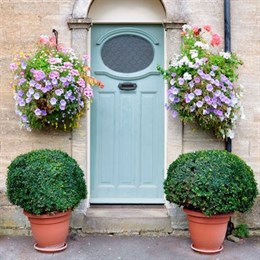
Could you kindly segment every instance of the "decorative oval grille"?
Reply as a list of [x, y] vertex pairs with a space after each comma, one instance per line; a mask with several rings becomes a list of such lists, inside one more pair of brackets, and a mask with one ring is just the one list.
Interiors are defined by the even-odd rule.
[[104, 43], [101, 50], [101, 56], [103, 61], [106, 66], [112, 70], [123, 73], [131, 73], [143, 70], [150, 65], [152, 61], [154, 56], [154, 52], [153, 47], [151, 43], [145, 39], [139, 36], [133, 35], [129, 35], [125, 35], [115, 36]]

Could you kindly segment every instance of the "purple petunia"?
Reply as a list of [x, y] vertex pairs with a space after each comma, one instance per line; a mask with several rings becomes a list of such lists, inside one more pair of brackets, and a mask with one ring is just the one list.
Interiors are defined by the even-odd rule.
[[58, 84], [58, 80], [55, 78], [54, 77], [51, 81], [51, 82], [53, 85], [57, 85]]
[[185, 81], [183, 78], [179, 78], [178, 81], [179, 85], [183, 85]]
[[195, 77], [194, 80], [195, 83], [200, 83], [201, 79], [200, 81], [200, 77]]
[[12, 70], [16, 70], [18, 67], [19, 66], [15, 63], [11, 63], [10, 66], [11, 71]]
[[175, 95], [179, 93], [179, 89], [175, 87], [171, 87], [168, 91], [168, 93], [171, 93]]
[[24, 71], [26, 69], [27, 65], [27, 63], [25, 61], [21, 60], [20, 63], [21, 63], [21, 67]]
[[41, 70], [33, 70], [33, 75], [36, 81], [40, 81], [44, 79], [45, 77], [45, 73]]
[[31, 102], [32, 98], [31, 97], [27, 97], [25, 101], [27, 104]]
[[200, 69], [197, 71], [200, 76], [205, 75], [203, 71]]
[[49, 74], [49, 78], [51, 79], [55, 79], [59, 78], [60, 75], [59, 72], [55, 71], [51, 71]]
[[63, 89], [57, 89], [56, 91], [55, 89], [55, 93], [57, 96], [61, 96], [64, 92]]
[[57, 99], [54, 97], [53, 96], [50, 100], [51, 105], [53, 105], [53, 106], [57, 103]]
[[70, 90], [68, 91], [67, 91], [65, 95], [65, 99], [69, 99], [71, 97], [72, 93], [72, 91]]
[[28, 120], [27, 116], [26, 115], [22, 115], [21, 118], [21, 119], [23, 122], [27, 122]]
[[223, 116], [223, 111], [215, 109], [213, 112], [218, 116]]
[[190, 107], [190, 112], [192, 112], [196, 109], [196, 105], [195, 104]]
[[40, 94], [39, 93], [35, 93], [34, 95], [34, 99], [38, 100], [40, 98]]
[[64, 62], [64, 64], [63, 64], [65, 68], [72, 68], [72, 66], [73, 66], [71, 62]]
[[32, 95], [34, 94], [34, 89], [32, 88], [31, 87], [28, 91], [29, 94]]
[[65, 110], [66, 108], [66, 102], [63, 98], [60, 102], [60, 106], [59, 106], [61, 110]]
[[214, 93], [215, 96], [218, 97], [223, 93], [219, 90], [216, 90]]
[[41, 114], [42, 116], [46, 116], [47, 114], [46, 110], [41, 110]]
[[71, 69], [70, 72], [72, 76], [79, 76], [79, 74], [78, 70], [74, 69]]
[[212, 65], [211, 69], [214, 71], [216, 71], [218, 68], [218, 66]]
[[173, 118], [176, 118], [178, 116], [178, 112], [175, 110], [171, 110], [171, 114]]
[[199, 108], [203, 106], [204, 102], [202, 101], [198, 101], [196, 104], [197, 107]]
[[17, 93], [18, 96], [21, 97], [23, 96], [24, 92], [22, 90], [18, 90]]
[[27, 81], [26, 80], [23, 76], [22, 78], [20, 78], [18, 82], [18, 86], [20, 86]]
[[202, 90], [200, 89], [195, 89], [194, 91], [195, 95], [200, 96], [202, 94]]
[[213, 86], [210, 84], [208, 84], [207, 83], [206, 88], [209, 92], [213, 91]]
[[40, 85], [42, 84], [36, 83], [35, 85], [36, 89], [39, 89], [40, 90], [42, 86]]
[[36, 82], [34, 80], [30, 80], [29, 83], [30, 86], [33, 87], [35, 86]]
[[209, 74], [205, 74], [205, 79], [209, 81], [211, 80], [211, 76]]
[[34, 110], [34, 112], [36, 116], [40, 116], [42, 113], [41, 109], [38, 108]]
[[207, 103], [207, 104], [211, 105], [212, 103], [211, 98], [209, 96], [205, 96], [204, 99]]
[[216, 79], [214, 82], [214, 83], [218, 88], [220, 85], [220, 84], [219, 80]]
[[17, 101], [18, 105], [21, 106], [25, 106], [25, 102], [23, 98], [19, 97], [18, 96]]
[[185, 97], [185, 102], [188, 103], [192, 100], [194, 99], [195, 95], [192, 93], [187, 94], [186, 92]]
[[190, 81], [189, 84], [190, 88], [193, 88], [195, 84], [194, 81]]

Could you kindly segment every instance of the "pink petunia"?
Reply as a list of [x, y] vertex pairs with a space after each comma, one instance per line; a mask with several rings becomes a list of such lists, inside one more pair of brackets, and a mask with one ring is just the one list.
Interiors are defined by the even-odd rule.
[[63, 44], [58, 44], [57, 46], [57, 50], [60, 51], [61, 51], [65, 48]]
[[211, 26], [209, 25], [204, 25], [203, 27], [206, 31], [210, 32], [211, 30]]
[[210, 43], [212, 46], [216, 46], [220, 45], [221, 41], [221, 39], [219, 35], [220, 34], [214, 33], [212, 35], [211, 43]]
[[49, 37], [46, 35], [41, 35], [39, 39], [39, 43], [42, 44], [47, 44], [49, 41]]
[[195, 36], [198, 36], [200, 33], [201, 29], [199, 27], [195, 26], [193, 26], [192, 29]]
[[52, 36], [49, 38], [49, 42], [50, 46], [54, 46], [55, 48], [56, 44], [56, 37], [55, 36]]

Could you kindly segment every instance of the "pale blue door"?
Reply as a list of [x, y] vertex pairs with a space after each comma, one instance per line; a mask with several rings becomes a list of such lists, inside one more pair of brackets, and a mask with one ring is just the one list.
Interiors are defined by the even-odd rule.
[[163, 203], [164, 155], [164, 88], [163, 79], [156, 70], [156, 65], [164, 63], [164, 41], [163, 27], [159, 25], [93, 25], [91, 32], [91, 73], [105, 84], [104, 89], [95, 89], [93, 102], [91, 108], [91, 171], [90, 176], [91, 180], [90, 203]]

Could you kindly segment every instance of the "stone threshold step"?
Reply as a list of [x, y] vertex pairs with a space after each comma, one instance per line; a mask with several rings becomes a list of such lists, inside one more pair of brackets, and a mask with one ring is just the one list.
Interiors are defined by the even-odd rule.
[[89, 234], [97, 233], [98, 234], [109, 234], [128, 233], [132, 234], [151, 233], [160, 233], [169, 234], [172, 230], [170, 217], [168, 216], [166, 208], [163, 206], [106, 206], [98, 206], [90, 207], [87, 211], [83, 224], [82, 232]]

